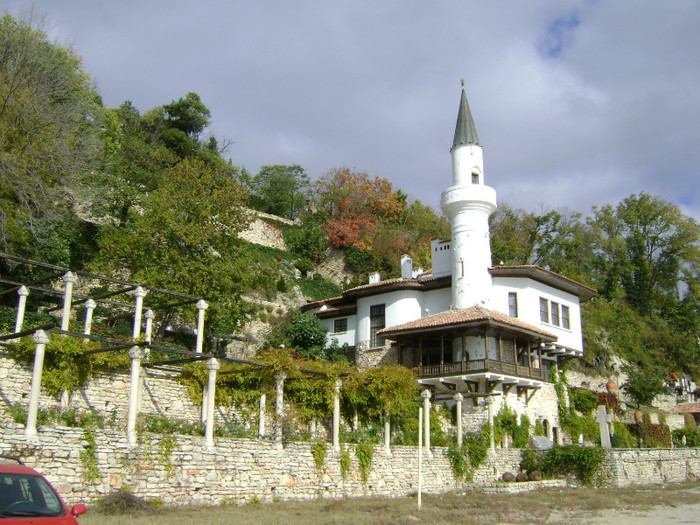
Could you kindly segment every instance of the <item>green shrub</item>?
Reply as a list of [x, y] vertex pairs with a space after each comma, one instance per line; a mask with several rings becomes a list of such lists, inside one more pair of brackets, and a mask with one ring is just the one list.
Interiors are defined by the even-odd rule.
[[543, 424], [540, 420], [535, 421], [534, 431], [534, 435], [537, 436], [545, 436], [545, 430]]
[[302, 273], [302, 277], [306, 277], [307, 274], [313, 270], [314, 266], [311, 260], [306, 258], [302, 258], [295, 261], [294, 266]]
[[[672, 440], [675, 447], [700, 447], [700, 430], [696, 428], [690, 428], [686, 427], [681, 429], [677, 429], [672, 432]], [[683, 442], [685, 437], [685, 443]]]
[[595, 410], [598, 405], [598, 396], [593, 392], [583, 389], [571, 389], [571, 403], [574, 409], [583, 415], [590, 415]]
[[594, 480], [596, 474], [600, 468], [605, 456], [603, 449], [596, 447], [584, 447], [573, 445], [567, 446], [556, 446], [544, 452], [537, 462], [533, 464], [528, 464], [528, 470], [539, 470], [546, 476], [563, 475], [574, 474], [584, 484], [591, 484]]
[[613, 426], [614, 431], [611, 436], [611, 444], [613, 448], [632, 448], [635, 444], [635, 439], [629, 431], [626, 425], [622, 422], [614, 421]]

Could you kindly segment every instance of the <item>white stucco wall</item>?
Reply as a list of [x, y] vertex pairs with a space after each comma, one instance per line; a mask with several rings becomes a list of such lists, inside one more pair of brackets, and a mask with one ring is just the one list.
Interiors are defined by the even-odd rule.
[[[357, 319], [355, 315], [350, 316], [342, 316], [337, 318], [320, 320], [320, 325], [328, 330], [327, 339], [328, 343], [335, 339], [339, 345], [348, 344], [350, 347], [355, 345], [357, 326]], [[347, 330], [344, 332], [334, 333], [334, 320], [345, 318], [347, 319]]]
[[[493, 291], [490, 303], [491, 308], [506, 314], [509, 314], [508, 303], [508, 292], [517, 292], [518, 308], [518, 318], [557, 336], [560, 345], [578, 350], [583, 350], [580, 307], [577, 296], [560, 290], [528, 278], [518, 277], [493, 277]], [[570, 328], [566, 329], [540, 320], [540, 297], [569, 307]]]

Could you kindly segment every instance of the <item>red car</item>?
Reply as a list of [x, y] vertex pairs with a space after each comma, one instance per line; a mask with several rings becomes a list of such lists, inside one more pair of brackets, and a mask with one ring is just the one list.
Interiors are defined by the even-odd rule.
[[65, 503], [47, 480], [35, 470], [25, 466], [18, 457], [0, 455], [0, 524], [5, 525], [78, 525], [75, 517], [86, 512], [88, 508], [82, 504], [74, 505], [70, 511]]

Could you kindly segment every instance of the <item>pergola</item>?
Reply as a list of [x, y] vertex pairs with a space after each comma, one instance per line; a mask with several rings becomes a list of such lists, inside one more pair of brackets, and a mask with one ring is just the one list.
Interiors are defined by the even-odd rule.
[[[130, 447], [136, 447], [136, 423], [139, 407], [140, 372], [142, 367], [183, 373], [182, 369], [175, 366], [204, 360], [209, 373], [202, 400], [202, 419], [205, 424], [205, 440], [207, 448], [214, 448], [213, 438], [216, 377], [221, 361], [264, 367], [266, 363], [217, 355], [203, 352], [205, 313], [209, 305], [204, 298], [82, 271], [75, 270], [11, 255], [0, 252], [0, 261], [16, 266], [24, 265], [29, 273], [37, 274], [36, 278], [22, 282], [8, 279], [0, 274], [0, 296], [17, 292], [18, 298], [14, 332], [0, 336], [0, 346], [13, 346], [24, 336], [31, 335], [36, 346], [25, 435], [30, 440], [38, 440], [37, 418], [45, 349], [52, 336], [71, 337], [98, 342], [103, 346], [85, 353], [114, 352], [127, 350], [131, 360], [129, 400], [127, 423], [127, 439]], [[173, 348], [154, 341], [153, 323], [157, 312], [166, 312], [188, 305], [194, 305], [197, 311], [195, 350]], [[133, 330], [129, 341], [97, 335], [92, 332], [93, 312], [98, 305], [110, 308], [110, 319], [133, 317]], [[47, 308], [48, 312], [62, 310], [59, 328], [58, 321], [23, 329], [27, 299], [30, 293], [39, 293], [45, 303], [55, 303]], [[71, 312], [78, 306], [85, 306], [85, 318], [82, 332], [71, 330]], [[336, 399], [334, 403], [333, 442], [335, 448], [339, 450], [339, 403], [338, 399], [340, 385], [335, 386]], [[284, 372], [276, 376], [276, 412], [281, 417], [284, 409], [283, 394]], [[281, 424], [275, 428], [275, 439], [281, 447], [282, 435]], [[151, 360], [154, 353], [169, 356], [163, 360]], [[264, 432], [264, 409], [261, 409], [260, 430]], [[78, 281], [84, 285], [79, 293], [73, 290]], [[84, 290], [100, 290], [94, 295], [86, 294]], [[326, 375], [318, 371], [301, 370], [306, 373]], [[146, 302], [146, 297], [159, 299]], [[142, 333], [144, 318], [146, 330]]]

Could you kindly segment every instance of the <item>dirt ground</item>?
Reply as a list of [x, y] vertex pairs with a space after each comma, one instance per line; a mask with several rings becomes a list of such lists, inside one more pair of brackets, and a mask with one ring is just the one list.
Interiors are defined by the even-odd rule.
[[380, 525], [416, 523], [433, 524], [489, 525], [515, 524], [582, 525], [637, 525], [700, 524], [700, 483], [620, 488], [576, 488], [544, 489], [516, 495], [487, 494], [477, 489], [455, 494], [424, 496], [422, 510], [417, 510], [417, 497], [387, 499], [371, 498], [264, 503], [258, 503], [239, 506], [165, 508], [135, 511], [114, 515], [100, 511], [99, 505], [93, 506], [80, 520], [81, 525], [167, 524], [172, 525], [275, 524], [311, 525], [316, 524]]

